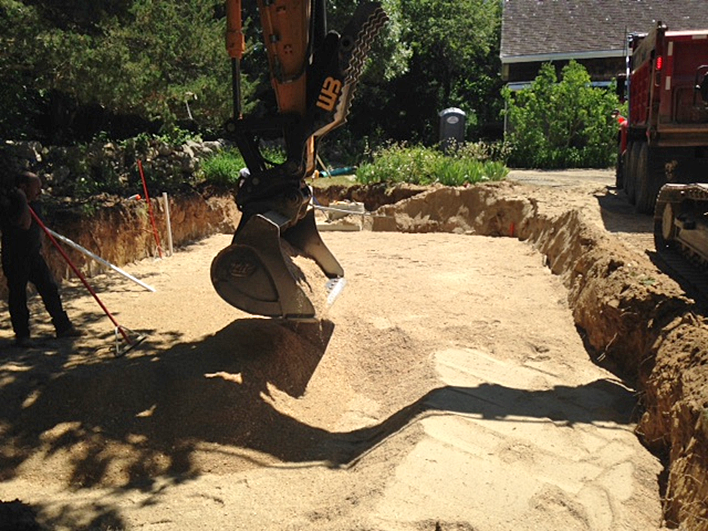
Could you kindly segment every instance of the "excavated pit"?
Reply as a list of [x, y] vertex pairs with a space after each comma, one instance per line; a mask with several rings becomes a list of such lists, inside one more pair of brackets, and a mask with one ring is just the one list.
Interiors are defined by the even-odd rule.
[[[641, 441], [663, 460], [666, 475], [661, 481], [665, 525], [693, 530], [708, 529], [708, 364], [708, 329], [703, 311], [672, 278], [659, 270], [649, 251], [623, 237], [634, 231], [629, 217], [625, 228], [609, 227], [601, 204], [614, 193], [603, 187], [581, 190], [505, 182], [462, 188], [375, 188], [319, 193], [319, 200], [325, 205], [336, 199], [352, 199], [366, 203], [373, 214], [364, 219], [364, 230], [412, 233], [446, 233], [518, 238], [542, 253], [549, 269], [563, 281], [576, 326], [596, 362], [623, 378], [638, 392], [641, 412], [636, 431]], [[201, 419], [193, 436], [216, 430], [211, 440], [224, 442], [218, 426], [229, 418], [211, 418], [213, 410], [234, 400], [249, 403], [250, 398], [271, 394], [268, 383], [294, 397], [303, 395], [309, 378], [326, 350], [333, 324], [261, 324], [255, 335], [247, 320], [234, 322], [219, 336], [207, 340], [206, 351], [218, 352], [221, 344], [251, 345], [260, 355], [234, 362], [214, 354], [209, 360], [214, 377], [226, 381], [233, 377], [244, 383], [236, 397], [228, 387], [205, 389], [184, 377], [193, 369], [192, 344], [173, 352], [172, 364], [166, 365], [169, 383], [155, 380], [157, 360], [152, 366], [136, 361], [117, 364], [110, 373], [89, 362], [76, 380], [56, 375], [57, 364], [72, 358], [68, 355], [51, 356], [39, 382], [72, 390], [66, 404], [43, 403], [41, 394], [14, 419], [2, 419], [5, 431], [14, 422], [29, 425], [3, 449], [3, 478], [11, 478], [18, 464], [31, 457], [23, 452], [44, 440], [60, 449], [66, 440], [83, 441], [75, 456], [105, 452], [100, 431], [87, 434], [85, 426], [51, 424], [57, 413], [40, 413], [60, 407], [70, 419], [72, 405], [92, 396], [97, 411], [109, 411], [118, 421], [126, 415], [153, 415], [142, 407], [150, 401], [143, 397], [128, 397], [116, 402], [110, 397], [121, 396], [121, 381], [141, 382], [140, 390], [157, 389], [175, 403], [183, 393], [198, 397], [188, 415]], [[118, 266], [155, 254], [155, 243], [144, 210], [121, 203], [101, 211], [90, 220], [73, 216], [55, 218], [55, 229]], [[84, 484], [133, 485], [156, 475], [190, 475], [193, 466], [177, 459], [165, 460], [164, 450], [133, 441], [141, 459], [125, 458], [130, 446], [111, 448], [112, 454], [100, 457], [107, 469], [76, 471], [69, 483]], [[174, 241], [177, 248], [210, 234], [233, 231], [239, 216], [230, 199], [196, 197], [176, 201], [170, 207]], [[277, 437], [254, 441], [244, 432], [227, 440], [234, 445], [246, 443], [260, 452], [239, 459], [267, 464], [264, 453], [283, 460], [325, 459], [338, 464], [352, 458], [346, 441], [332, 441], [328, 453], [297, 457], [278, 445]], [[160, 438], [165, 445], [187, 443], [175, 424], [175, 416], [161, 417], [159, 411], [152, 416], [151, 433], [174, 433]], [[270, 418], [277, 426], [284, 422], [265, 401], [257, 401], [258, 408], [248, 414], [255, 418]], [[101, 269], [77, 253], [70, 255], [89, 277]], [[60, 277], [68, 273], [58, 254], [49, 252], [49, 262]], [[303, 439], [322, 435], [318, 429], [300, 432]], [[357, 436], [370, 440], [381, 436], [363, 431]], [[158, 208], [158, 223], [165, 211]], [[279, 356], [283, 350], [296, 355]]]
[[[504, 184], [453, 190], [443, 188], [424, 193], [395, 205], [382, 207], [379, 212], [389, 217], [374, 221], [374, 226], [404, 232], [467, 232], [495, 236], [511, 236], [528, 241], [544, 255], [551, 270], [564, 280], [576, 324], [600, 363], [610, 367], [638, 390], [643, 412], [636, 433], [645, 444], [665, 460], [668, 478], [665, 487], [665, 518], [670, 527], [681, 523], [687, 529], [708, 529], [708, 366], [708, 327], [704, 314], [674, 280], [662, 273], [646, 254], [639, 253], [599, 225], [595, 212], [574, 208], [568, 203], [553, 204], [552, 194], [534, 192], [520, 186]], [[556, 194], [556, 200], [563, 201], [562, 194]], [[598, 190], [600, 196], [608, 193]]]

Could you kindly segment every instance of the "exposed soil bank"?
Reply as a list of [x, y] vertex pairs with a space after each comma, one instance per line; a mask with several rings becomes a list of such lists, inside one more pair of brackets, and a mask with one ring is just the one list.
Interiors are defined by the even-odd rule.
[[[666, 458], [667, 478], [665, 497], [665, 516], [668, 525], [683, 525], [687, 529], [708, 529], [708, 323], [676, 282], [659, 271], [647, 255], [638, 253], [603, 229], [596, 209], [576, 204], [562, 192], [508, 183], [502, 183], [463, 189], [440, 188], [378, 210], [388, 218], [374, 219], [374, 227], [405, 232], [460, 231], [499, 236], [512, 236], [531, 241], [547, 258], [548, 267], [562, 278], [569, 291], [569, 301], [576, 323], [597, 355], [598, 362], [609, 363], [619, 374], [633, 383], [642, 395], [643, 412], [637, 433], [649, 447]], [[608, 193], [598, 189], [598, 196]]]
[[[627, 380], [641, 393], [642, 412], [637, 432], [646, 445], [666, 460], [665, 511], [666, 524], [692, 530], [708, 530], [708, 369], [708, 330], [704, 316], [675, 281], [661, 272], [645, 253], [639, 251], [607, 230], [599, 204], [610, 192], [606, 189], [580, 191], [508, 182], [465, 188], [400, 189], [395, 192], [380, 188], [372, 190], [369, 200], [360, 188], [352, 198], [375, 207], [386, 202], [387, 197], [397, 202], [380, 207], [365, 224], [374, 231], [471, 233], [480, 235], [513, 237], [529, 242], [545, 256], [548, 267], [563, 280], [576, 324], [600, 364], [608, 367]], [[89, 219], [55, 218], [52, 228], [118, 266], [155, 254], [155, 240], [145, 205], [121, 203], [101, 211]], [[180, 246], [217, 232], [232, 232], [240, 216], [228, 198], [204, 198], [197, 196], [169, 204], [174, 244]], [[73, 250], [71, 256], [85, 273], [92, 274], [101, 269]], [[67, 269], [57, 252], [47, 251], [55, 270], [63, 276]], [[165, 246], [164, 210], [154, 202], [161, 241]], [[323, 205], [333, 198], [323, 194], [318, 198]]]
[[[213, 234], [234, 232], [240, 218], [236, 205], [229, 196], [203, 196], [196, 193], [168, 198], [167, 211], [163, 197], [151, 200], [151, 207], [143, 200], [114, 200], [106, 203], [91, 213], [81, 213], [75, 210], [59, 210], [45, 215], [45, 223], [49, 228], [118, 267], [149, 257], [156, 257], [168, 254], [170, 231], [174, 248], [178, 248]], [[63, 244], [64, 249], [72, 262], [83, 275], [89, 277], [106, 270], [106, 267], [72, 247]], [[68, 279], [76, 276], [49, 240], [45, 240], [44, 248], [46, 259], [57, 279]], [[0, 295], [6, 297], [6, 286], [4, 276], [0, 273]], [[167, 215], [169, 209], [169, 233]], [[154, 226], [150, 216], [151, 212], [154, 219]]]

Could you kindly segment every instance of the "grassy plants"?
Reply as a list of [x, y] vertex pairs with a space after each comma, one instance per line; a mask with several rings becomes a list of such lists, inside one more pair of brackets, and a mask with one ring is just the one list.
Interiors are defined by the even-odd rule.
[[447, 155], [436, 149], [402, 144], [391, 144], [373, 153], [372, 161], [359, 167], [356, 174], [357, 181], [364, 184], [383, 182], [404, 182], [423, 185], [438, 183], [449, 186], [458, 186], [480, 182], [503, 180], [509, 172], [503, 162], [487, 159], [481, 149], [461, 146]]
[[[238, 150], [234, 148], [217, 152], [212, 156], [204, 160], [201, 165], [204, 180], [210, 184], [230, 186], [234, 186], [238, 183], [240, 170], [246, 166], [242, 156]], [[279, 164], [285, 161], [284, 153], [278, 148], [270, 147], [263, 150], [263, 156], [270, 164]]]
[[203, 161], [201, 167], [205, 181], [217, 185], [230, 186], [237, 184], [239, 176], [239, 172], [245, 165], [244, 161], [238, 150], [232, 149], [227, 149], [219, 152]]

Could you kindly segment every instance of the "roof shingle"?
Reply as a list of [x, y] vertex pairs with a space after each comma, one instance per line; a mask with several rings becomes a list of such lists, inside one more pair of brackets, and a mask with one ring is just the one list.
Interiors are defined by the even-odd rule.
[[543, 56], [551, 54], [574, 56], [580, 55], [593, 56], [621, 55], [624, 50], [627, 34], [634, 32], [647, 32], [660, 20], [671, 30], [708, 29], [708, 0], [504, 0], [502, 24], [501, 53], [502, 62], [533, 60], [531, 56]]

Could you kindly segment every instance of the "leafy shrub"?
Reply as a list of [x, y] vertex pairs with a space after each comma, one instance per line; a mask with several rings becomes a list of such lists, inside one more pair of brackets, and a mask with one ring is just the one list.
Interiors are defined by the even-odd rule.
[[159, 135], [153, 135], [154, 138], [170, 145], [181, 145], [185, 144], [189, 141], [199, 142], [203, 141], [201, 135], [175, 125], [168, 125], [164, 127]]
[[[140, 133], [133, 137], [122, 140], [118, 144], [122, 147], [132, 151], [145, 153], [151, 146], [161, 143], [173, 146], [180, 146], [185, 144], [190, 141], [197, 142], [201, 142], [202, 138], [200, 134], [175, 126], [165, 126], [160, 134], [155, 134], [144, 132]], [[110, 138], [101, 138], [100, 134], [96, 141], [109, 142]]]
[[529, 88], [514, 92], [508, 89], [503, 89], [503, 96], [506, 101], [509, 127], [507, 138], [510, 148], [509, 164], [516, 167], [556, 168], [579, 167], [606, 168], [615, 162], [617, 126], [610, 112], [620, 104], [613, 90], [592, 87], [590, 77], [585, 68], [572, 60], [561, 72], [561, 81], [557, 78], [555, 68], [550, 64], [543, 65], [538, 75]]
[[458, 186], [469, 183], [500, 180], [507, 176], [508, 170], [502, 162], [489, 160], [479, 160], [474, 149], [467, 150], [463, 146], [446, 156], [440, 150], [417, 146], [409, 147], [404, 144], [390, 144], [373, 153], [372, 162], [361, 165], [356, 174], [357, 181], [364, 184], [383, 182], [404, 182], [423, 185], [438, 183], [450, 186]]
[[505, 141], [494, 141], [492, 142], [479, 141], [475, 142], [466, 142], [456, 146], [456, 155], [462, 158], [470, 158], [481, 161], [495, 161], [506, 162], [511, 154], [510, 145]]

